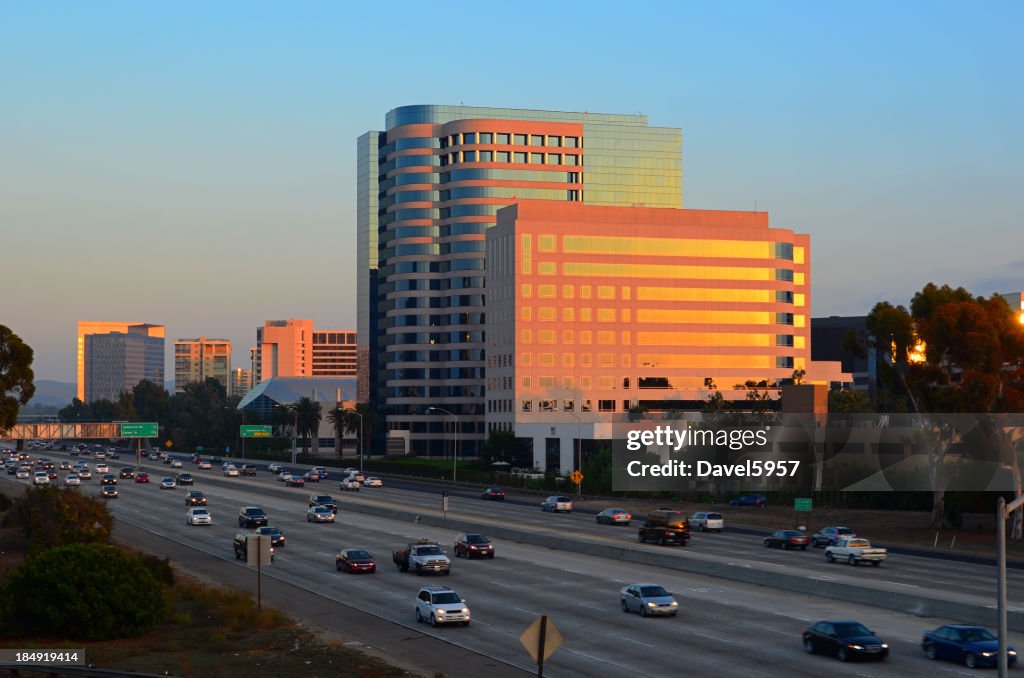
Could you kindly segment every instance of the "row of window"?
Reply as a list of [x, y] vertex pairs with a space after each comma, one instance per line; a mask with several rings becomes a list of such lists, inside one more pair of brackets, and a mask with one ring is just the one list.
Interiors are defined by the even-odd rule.
[[[467, 144], [500, 145], [577, 148], [582, 148], [581, 137], [573, 136], [512, 133], [472, 132], [459, 133], [439, 138], [439, 145], [441, 149]], [[396, 144], [396, 150], [400, 150]]]
[[[574, 154], [528, 152], [488, 151], [462, 151], [440, 155], [439, 165], [443, 167], [466, 162], [486, 162], [542, 165], [583, 166], [583, 156]], [[403, 165], [396, 163], [396, 167], [419, 165], [431, 165], [431, 162], [409, 162]]]

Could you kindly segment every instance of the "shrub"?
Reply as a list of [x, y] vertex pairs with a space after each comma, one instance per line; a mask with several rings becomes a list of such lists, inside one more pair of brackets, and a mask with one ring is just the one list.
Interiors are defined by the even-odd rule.
[[17, 637], [65, 637], [70, 639], [99, 640], [143, 635], [165, 619], [169, 611], [168, 588], [140, 557], [117, 548], [99, 544], [80, 544], [51, 549], [33, 556], [12, 571], [0, 587], [0, 618], [5, 635]]
[[76, 491], [62, 490], [52, 486], [31, 487], [22, 497], [15, 500], [4, 521], [4, 525], [11, 527], [19, 532], [30, 555], [37, 554], [54, 547], [87, 543], [108, 543], [112, 528], [112, 518], [106, 505], [101, 501]]

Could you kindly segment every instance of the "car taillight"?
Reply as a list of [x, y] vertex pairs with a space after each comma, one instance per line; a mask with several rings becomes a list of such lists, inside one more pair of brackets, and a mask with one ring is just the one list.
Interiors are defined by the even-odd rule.
[[630, 519], [632, 518], [631, 514], [626, 514], [625, 517], [626, 519]]

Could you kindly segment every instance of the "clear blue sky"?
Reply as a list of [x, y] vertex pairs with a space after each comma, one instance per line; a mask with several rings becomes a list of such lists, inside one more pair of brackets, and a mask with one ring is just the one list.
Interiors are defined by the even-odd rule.
[[78, 319], [147, 321], [167, 325], [169, 339], [202, 335], [233, 340], [236, 366], [245, 366], [257, 325], [270, 318], [311, 317], [319, 328], [354, 328], [355, 137], [382, 126], [386, 110], [406, 104], [439, 103], [647, 114], [652, 125], [682, 128], [685, 207], [768, 210], [773, 224], [812, 234], [813, 314], [864, 314], [879, 298], [904, 303], [928, 281], [962, 284], [978, 294], [1024, 289], [1022, 157], [1024, 4], [1017, 2], [716, 2], [694, 3], [529, 2], [363, 3], [358, 9], [339, 2], [0, 2], [0, 320], [36, 348], [36, 377], [74, 382], [74, 327]]

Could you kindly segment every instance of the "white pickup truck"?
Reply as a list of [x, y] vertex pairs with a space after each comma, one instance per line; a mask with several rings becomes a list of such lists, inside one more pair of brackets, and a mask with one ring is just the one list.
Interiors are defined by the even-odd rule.
[[826, 560], [831, 563], [837, 560], [846, 562], [850, 565], [855, 566], [862, 562], [870, 562], [872, 566], [878, 567], [887, 557], [886, 549], [872, 547], [867, 539], [856, 537], [840, 539], [837, 544], [826, 547], [825, 554]]

